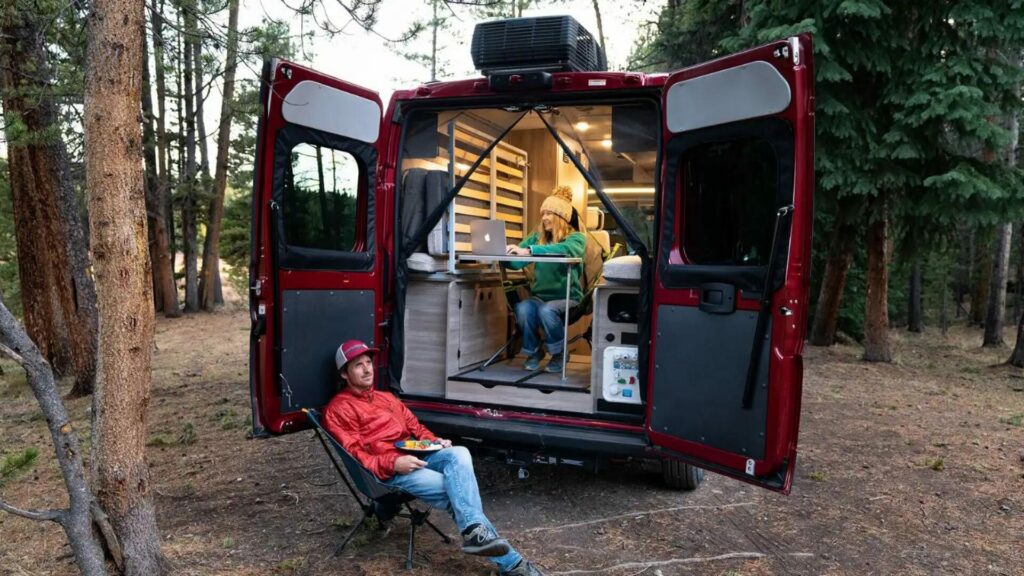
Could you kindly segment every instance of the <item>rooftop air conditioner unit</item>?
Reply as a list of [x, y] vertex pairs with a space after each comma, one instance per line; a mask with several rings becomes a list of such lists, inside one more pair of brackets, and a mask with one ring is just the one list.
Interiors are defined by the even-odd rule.
[[473, 34], [471, 52], [475, 67], [485, 75], [519, 72], [574, 72], [605, 71], [607, 67], [606, 56], [593, 35], [571, 16], [552, 16], [499, 20], [477, 24]]

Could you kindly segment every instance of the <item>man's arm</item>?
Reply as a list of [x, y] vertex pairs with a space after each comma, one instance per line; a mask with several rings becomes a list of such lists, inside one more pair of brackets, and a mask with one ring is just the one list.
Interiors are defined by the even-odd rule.
[[359, 426], [355, 411], [345, 405], [331, 404], [325, 413], [324, 423], [327, 430], [344, 448], [348, 453], [352, 455], [365, 467], [380, 479], [385, 480], [395, 475], [395, 461], [399, 455], [393, 452], [384, 452], [380, 454], [371, 453], [365, 449], [365, 443], [359, 430]]
[[396, 398], [395, 400], [399, 406], [406, 427], [410, 432], [413, 437], [423, 440], [434, 440], [439, 439], [429, 429], [420, 423], [416, 417], [401, 401]]

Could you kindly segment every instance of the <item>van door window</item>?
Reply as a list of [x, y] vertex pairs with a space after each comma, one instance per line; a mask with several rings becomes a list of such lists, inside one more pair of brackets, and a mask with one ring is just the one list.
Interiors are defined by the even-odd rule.
[[357, 238], [357, 204], [360, 176], [360, 165], [350, 153], [307, 143], [301, 143], [292, 148], [284, 179], [283, 210], [285, 240], [289, 246], [337, 251], [352, 252], [361, 250]]
[[690, 263], [705, 265], [737, 265], [758, 266], [767, 264], [771, 244], [772, 226], [776, 209], [776, 157], [770, 143], [762, 139], [751, 138], [724, 142], [705, 143], [686, 150], [681, 160], [683, 216], [680, 223], [684, 254]]

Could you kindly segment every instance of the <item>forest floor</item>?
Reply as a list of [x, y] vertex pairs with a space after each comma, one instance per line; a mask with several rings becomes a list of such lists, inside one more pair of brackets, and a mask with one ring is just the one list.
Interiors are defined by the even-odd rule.
[[[652, 474], [622, 469], [596, 475], [573, 469], [535, 467], [523, 481], [507, 465], [486, 461], [476, 463], [485, 507], [503, 535], [550, 574], [590, 574], [617, 576], [820, 574], [1022, 574], [1024, 558], [1024, 372], [1000, 365], [1009, 352], [980, 349], [980, 331], [957, 327], [944, 337], [935, 328], [920, 336], [893, 330], [895, 362], [889, 366], [863, 363], [855, 346], [807, 349], [799, 454], [792, 494], [785, 497], [713, 474], [692, 493], [666, 490]], [[248, 440], [247, 313], [239, 310], [158, 321], [148, 452], [164, 552], [181, 575], [401, 575], [408, 525], [398, 521], [388, 536], [364, 529], [339, 559], [331, 556], [343, 530], [357, 518], [357, 509], [309, 431], [267, 440]], [[38, 447], [35, 464], [8, 476], [0, 487], [4, 499], [23, 508], [60, 507], [66, 500], [44, 422], [19, 369], [6, 362], [0, 390], [0, 456]], [[61, 529], [53, 523], [37, 523], [0, 513], [0, 575], [75, 575]], [[491, 574], [488, 561], [462, 555], [455, 544], [444, 545], [432, 533], [418, 533], [415, 575]], [[87, 443], [89, 398], [67, 402], [77, 428]], [[436, 513], [438, 525], [454, 535], [452, 522]]]

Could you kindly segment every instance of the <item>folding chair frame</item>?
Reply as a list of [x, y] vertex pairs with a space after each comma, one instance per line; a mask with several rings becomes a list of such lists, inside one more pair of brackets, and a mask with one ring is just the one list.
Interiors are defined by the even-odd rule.
[[[314, 426], [314, 430], [332, 464], [362, 510], [362, 517], [348, 532], [334, 553], [335, 557], [340, 556], [355, 534], [370, 517], [377, 516], [380, 520], [385, 514], [381, 509], [381, 501], [367, 496], [364, 498], [349, 479], [332, 449], [333, 439], [325, 438], [325, 433], [312, 411], [304, 409]], [[385, 497], [392, 497], [391, 503], [398, 506], [398, 512], [387, 517], [387, 519], [395, 517], [409, 518], [410, 526], [405, 567], [410, 570], [413, 568], [413, 560], [414, 540], [417, 527], [426, 525], [439, 535], [446, 544], [450, 544], [452, 540], [428, 519], [430, 513], [429, 509], [421, 511], [413, 507], [408, 503], [416, 497], [398, 488], [393, 488]], [[404, 506], [406, 513], [400, 510]]]

